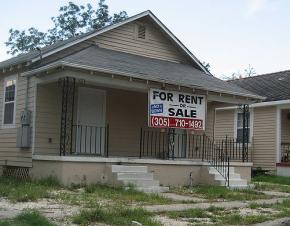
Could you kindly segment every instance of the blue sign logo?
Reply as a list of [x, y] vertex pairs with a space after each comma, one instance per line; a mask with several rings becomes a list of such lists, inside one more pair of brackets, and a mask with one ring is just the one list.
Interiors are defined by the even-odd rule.
[[163, 104], [151, 104], [150, 106], [151, 114], [156, 114], [163, 113]]

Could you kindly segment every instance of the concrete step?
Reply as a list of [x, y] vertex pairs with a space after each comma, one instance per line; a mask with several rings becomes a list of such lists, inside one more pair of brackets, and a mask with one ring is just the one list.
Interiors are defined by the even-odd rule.
[[[209, 167], [209, 173], [214, 174], [214, 173], [218, 173], [218, 171], [213, 167]], [[235, 171], [234, 167], [233, 167], [228, 168], [230, 169], [230, 173], [233, 173], [234, 175]]]
[[153, 186], [151, 187], [138, 187], [134, 188], [138, 191], [139, 191], [147, 193], [160, 193], [167, 192], [169, 191], [169, 187], [157, 186]]
[[131, 166], [123, 165], [112, 165], [112, 172], [115, 173], [128, 172], [132, 172], [147, 173], [147, 169], [148, 170], [146, 166], [139, 166], [131, 165], [133, 166], [129, 165]]
[[125, 184], [123, 185], [134, 185], [136, 187], [146, 187], [159, 186], [159, 181], [157, 180], [142, 180], [138, 179], [134, 180], [130, 179], [126, 179], [121, 181]]
[[[229, 183], [230, 187], [233, 186], [238, 186], [236, 187], [241, 186], [247, 186], [247, 181], [242, 179], [238, 179], [232, 180], [230, 179]], [[221, 185], [225, 185], [225, 179], [221, 180], [215, 180]]]
[[[237, 173], [233, 174], [229, 174], [229, 178], [232, 179], [241, 179], [241, 178], [240, 174], [235, 174]], [[217, 173], [216, 174], [212, 174], [214, 175], [216, 180], [223, 179], [224, 178], [221, 174]]]
[[120, 180], [131, 180], [129, 179], [134, 180], [153, 180], [153, 173], [138, 173], [130, 172], [126, 173], [125, 172], [121, 173], [117, 173], [117, 179]]
[[[234, 167], [230, 167], [229, 170], [229, 187], [232, 188], [246, 188], [248, 187], [247, 180], [241, 179], [241, 178], [240, 174], [236, 173]], [[222, 186], [227, 186], [225, 178], [213, 167], [209, 167], [209, 174], [214, 175], [214, 176], [216, 183]]]

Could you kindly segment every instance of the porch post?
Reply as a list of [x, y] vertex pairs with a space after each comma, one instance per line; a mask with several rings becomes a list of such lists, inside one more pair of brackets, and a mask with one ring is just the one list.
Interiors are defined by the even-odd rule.
[[75, 78], [71, 77], [67, 77], [59, 79], [59, 84], [62, 89], [62, 104], [61, 119], [60, 140], [60, 155], [65, 155], [69, 153], [72, 153], [73, 135], [73, 118], [74, 106], [75, 84]]
[[175, 143], [174, 145], [175, 141], [175, 129], [173, 128], [169, 128], [168, 131], [168, 157], [170, 160], [170, 156], [173, 160], [174, 158], [174, 149]]
[[249, 131], [249, 112], [249, 105], [245, 104], [243, 106], [243, 122], [242, 139], [242, 158], [243, 162], [248, 161], [248, 149]]

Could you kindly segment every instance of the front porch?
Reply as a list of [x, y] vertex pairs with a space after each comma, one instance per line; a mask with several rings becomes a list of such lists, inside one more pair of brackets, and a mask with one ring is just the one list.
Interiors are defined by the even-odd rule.
[[[250, 180], [252, 163], [248, 163], [248, 150], [247, 145], [232, 139], [227, 138], [219, 140], [214, 140], [214, 129], [215, 107], [224, 104], [229, 104], [238, 101], [208, 93], [202, 90], [195, 90], [195, 93], [207, 95], [206, 118], [205, 131], [199, 131], [175, 129], [163, 129], [149, 128], [147, 120], [148, 116], [148, 83], [142, 83], [113, 76], [109, 78], [106, 74], [99, 73], [93, 76], [80, 72], [71, 71], [67, 74], [60, 73], [53, 76], [39, 79], [36, 95], [36, 110], [32, 176], [38, 178], [55, 174], [63, 183], [112, 183], [112, 166], [120, 164], [146, 166], [162, 184], [172, 186], [188, 185], [194, 183], [210, 183], [209, 166], [214, 167], [226, 182], [229, 183], [230, 167], [234, 167], [236, 171], [240, 173], [243, 180]], [[179, 89], [184, 92], [191, 92], [189, 89], [168, 85], [168, 89]], [[149, 87], [160, 87], [159, 83], [152, 83]]]
[[278, 148], [277, 163], [276, 165], [277, 169], [277, 175], [290, 177], [290, 109], [286, 106], [281, 106], [283, 107], [278, 107], [278, 113], [280, 117], [279, 118], [277, 123], [279, 123], [277, 127], [279, 131], [278, 130], [277, 141], [277, 150]]
[[[208, 94], [205, 131], [199, 131], [175, 129], [176, 130], [148, 128], [148, 109], [147, 85], [140, 87], [135, 86], [134, 81], [118, 81], [114, 84], [110, 82], [104, 83], [101, 79], [85, 80], [81, 77], [61, 77], [57, 76], [53, 81], [40, 81], [37, 87], [35, 131], [34, 140], [34, 155], [76, 156], [121, 157], [132, 157], [170, 160], [179, 159], [209, 161], [228, 157], [232, 160], [246, 162], [248, 161], [248, 145], [239, 141], [225, 137], [224, 139], [214, 140], [214, 129], [215, 107], [225, 103], [215, 100], [211, 100]], [[204, 94], [203, 90], [195, 92]], [[79, 72], [78, 76], [84, 74]]]

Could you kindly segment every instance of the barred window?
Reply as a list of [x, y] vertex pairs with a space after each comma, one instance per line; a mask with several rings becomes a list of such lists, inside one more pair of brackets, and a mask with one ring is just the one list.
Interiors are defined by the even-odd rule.
[[4, 80], [4, 91], [3, 110], [3, 125], [12, 125], [14, 124], [15, 106], [16, 88], [16, 77], [10, 77]]

